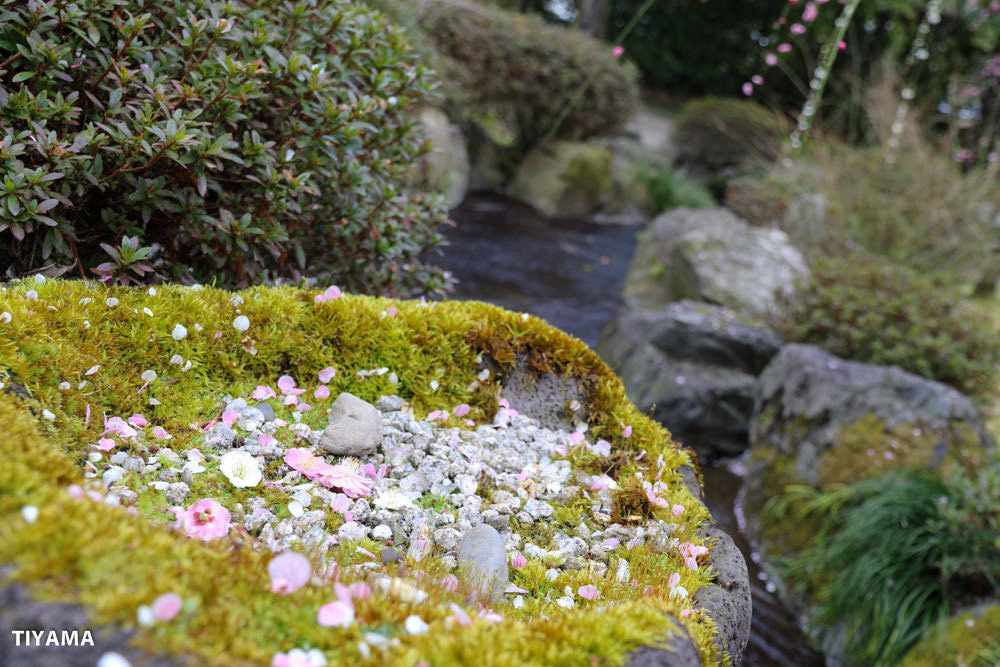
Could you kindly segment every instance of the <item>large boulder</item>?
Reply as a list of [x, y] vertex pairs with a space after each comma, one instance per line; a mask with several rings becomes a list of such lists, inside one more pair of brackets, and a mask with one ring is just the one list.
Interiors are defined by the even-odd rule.
[[655, 311], [630, 311], [623, 314], [605, 330], [598, 348], [599, 355], [621, 376], [632, 402], [667, 427], [674, 438], [697, 451], [699, 455], [708, 459], [739, 454], [746, 449], [757, 388], [757, 376], [781, 347], [782, 340], [766, 326], [720, 306], [680, 300]]
[[586, 217], [600, 208], [610, 200], [613, 185], [612, 166], [612, 152], [606, 147], [593, 143], [565, 141], [557, 141], [537, 147], [529, 153], [518, 168], [509, 187], [509, 195], [529, 204], [549, 217]]
[[894, 368], [842, 360], [816, 347], [796, 344], [785, 346], [761, 374], [752, 424], [748, 471], [741, 491], [749, 536], [761, 542], [766, 552], [781, 553], [801, 549], [812, 536], [815, 526], [803, 521], [777, 521], [762, 507], [789, 484], [805, 484], [825, 491], [838, 484], [847, 484], [897, 468], [937, 469], [949, 459], [973, 466], [984, 462], [986, 450], [993, 446], [974, 405], [954, 388]]
[[658, 216], [641, 235], [625, 286], [625, 303], [633, 309], [654, 309], [680, 299], [692, 299], [719, 304], [748, 315], [761, 316], [770, 311], [778, 290], [792, 291], [796, 280], [809, 274], [803, 255], [792, 245], [784, 232], [771, 228], [754, 228], [728, 210], [721, 208], [701, 209], [679, 208]]
[[435, 108], [424, 108], [419, 115], [418, 130], [426, 141], [431, 143], [431, 150], [412, 166], [407, 175], [408, 184], [418, 185], [443, 194], [450, 209], [455, 207], [463, 201], [470, 184], [470, 162], [463, 133], [457, 125], [451, 122], [444, 112]]

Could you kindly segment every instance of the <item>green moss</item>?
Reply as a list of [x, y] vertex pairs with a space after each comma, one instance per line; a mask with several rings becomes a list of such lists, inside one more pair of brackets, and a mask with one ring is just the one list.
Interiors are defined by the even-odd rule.
[[[618, 585], [612, 574], [580, 571], [563, 575], [567, 586], [594, 582], [602, 591], [601, 601], [573, 611], [542, 609], [537, 599], [520, 612], [506, 604], [499, 609], [508, 619], [498, 626], [481, 622], [447, 631], [449, 593], [433, 584], [442, 569], [437, 555], [419, 564], [429, 599], [419, 607], [379, 594], [357, 607], [358, 623], [346, 630], [323, 629], [316, 622], [316, 609], [334, 598], [328, 589], [310, 585], [287, 597], [270, 594], [266, 566], [270, 556], [252, 548], [250, 538], [237, 534], [232, 543], [201, 543], [170, 532], [162, 494], [145, 491], [138, 500], [139, 517], [104, 504], [69, 499], [65, 486], [83, 482], [82, 465], [103, 429], [102, 416], [141, 414], [173, 435], [171, 441], [147, 444], [151, 453], [164, 443], [180, 455], [203, 444], [202, 426], [217, 417], [222, 395], [248, 395], [257, 384], [270, 384], [286, 373], [311, 391], [318, 370], [333, 365], [338, 373], [329, 384], [332, 396], [347, 390], [370, 402], [389, 392], [404, 396], [418, 415], [468, 402], [476, 419], [491, 419], [499, 396], [498, 377], [482, 383], [477, 378], [484, 356], [500, 364], [502, 377], [523, 357], [534, 370], [575, 377], [583, 388], [591, 436], [607, 439], [618, 453], [645, 449], [649, 460], [664, 455], [667, 501], [687, 506], [678, 537], [700, 544], [695, 527], [709, 515], [685, 488], [677, 468], [694, 463], [690, 453], [672, 443], [669, 433], [630, 404], [621, 383], [586, 345], [536, 319], [480, 303], [422, 303], [348, 296], [323, 304], [314, 303], [315, 290], [257, 287], [239, 293], [243, 304], [233, 305], [234, 294], [210, 288], [158, 287], [156, 293], [65, 280], [33, 284], [38, 300], [29, 300], [24, 283], [0, 291], [0, 311], [12, 314], [0, 337], [0, 429], [0, 561], [15, 565], [14, 578], [32, 583], [37, 593], [81, 602], [90, 608], [94, 621], [133, 626], [137, 607], [170, 590], [183, 595], [189, 607], [178, 620], [138, 633], [139, 642], [151, 650], [189, 656], [202, 665], [267, 664], [274, 653], [307, 644], [322, 649], [333, 664], [453, 664], [472, 654], [481, 665], [484, 641], [495, 648], [488, 664], [620, 664], [628, 650], [663, 639], [679, 622], [691, 635], [708, 665], [723, 660], [712, 640], [717, 629], [706, 614], [682, 616], [664, 588], [669, 572], [680, 570], [684, 587], [693, 592], [710, 583], [711, 572], [680, 568], [676, 558], [638, 548], [626, 554], [640, 587]], [[377, 629], [400, 636], [400, 646], [364, 661], [356, 649], [362, 631]], [[246, 492], [227, 488], [210, 470], [197, 479], [193, 491], [233, 505], [246, 499]], [[398, 631], [410, 613], [419, 613], [433, 630], [416, 638]], [[350, 580], [348, 566], [361, 558], [349, 544], [332, 551]], [[302, 414], [302, 421], [315, 430], [325, 422], [324, 403], [315, 399], [316, 409]], [[38, 522], [28, 526], [19, 511], [26, 504], [40, 507]], [[399, 381], [392, 385], [390, 373], [361, 378], [359, 370], [388, 367]], [[579, 507], [572, 503], [559, 510], [566, 522], [579, 520]], [[238, 313], [250, 318], [250, 329], [238, 333], [231, 324]], [[187, 327], [188, 336], [179, 342], [170, 336], [176, 323]], [[145, 388], [141, 373], [153, 369], [158, 377]], [[170, 362], [175, 354], [192, 363], [189, 369]], [[634, 427], [631, 438], [622, 438], [623, 423]], [[277, 406], [278, 415], [291, 420], [290, 408]], [[139, 488], [138, 477], [128, 476], [124, 485]], [[340, 518], [328, 517], [327, 527], [333, 529]]]

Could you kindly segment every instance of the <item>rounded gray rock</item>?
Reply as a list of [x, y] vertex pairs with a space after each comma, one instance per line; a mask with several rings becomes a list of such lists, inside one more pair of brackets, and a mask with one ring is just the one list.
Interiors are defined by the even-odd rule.
[[319, 445], [325, 451], [333, 455], [363, 457], [371, 453], [376, 449], [381, 433], [381, 420], [379, 411], [371, 404], [347, 392], [340, 393], [332, 405], [328, 424], [322, 435]]
[[461, 577], [479, 591], [482, 596], [495, 601], [501, 597], [509, 582], [506, 548], [502, 538], [496, 529], [484, 523], [473, 527], [466, 532], [458, 546], [457, 555]]

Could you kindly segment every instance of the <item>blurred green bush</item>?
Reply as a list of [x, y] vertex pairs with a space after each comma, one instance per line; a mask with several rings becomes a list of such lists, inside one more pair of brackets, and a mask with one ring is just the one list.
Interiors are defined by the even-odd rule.
[[4, 0], [0, 14], [0, 162], [4, 171], [0, 193], [0, 268], [20, 274], [49, 264], [74, 265], [82, 272], [101, 264], [106, 277], [137, 278], [139, 263], [168, 276], [240, 285], [279, 277], [318, 276], [358, 291], [399, 293], [443, 289], [446, 275], [417, 262], [418, 254], [439, 241], [435, 228], [445, 217], [439, 199], [405, 192], [396, 185], [399, 175], [426, 148], [414, 139], [406, 112], [427, 97], [428, 85], [422, 68], [413, 61], [404, 36], [375, 13], [345, 0], [230, 2], [219, 0], [82, 0], [74, 2]]
[[898, 366], [904, 370], [951, 385], [969, 394], [981, 394], [991, 389], [996, 375], [995, 366], [1000, 360], [1000, 345], [990, 324], [961, 306], [959, 295], [933, 283], [927, 278], [874, 257], [858, 252], [843, 258], [814, 258], [811, 264], [812, 275], [791, 294], [781, 294], [770, 323], [786, 340], [817, 345], [840, 357], [874, 364]]
[[731, 167], [764, 166], [777, 158], [788, 135], [785, 125], [773, 112], [752, 101], [727, 98], [708, 97], [687, 103], [676, 116], [676, 135], [679, 139], [677, 161], [715, 173]]

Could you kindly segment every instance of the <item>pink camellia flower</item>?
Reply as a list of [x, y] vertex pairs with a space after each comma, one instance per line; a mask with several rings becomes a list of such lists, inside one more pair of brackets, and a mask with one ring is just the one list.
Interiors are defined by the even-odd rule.
[[360, 470], [360, 466], [350, 463], [341, 463], [330, 467], [330, 471], [318, 481], [328, 488], [339, 488], [348, 496], [352, 498], [365, 497], [369, 495], [373, 485], [373, 480], [364, 476]]
[[615, 58], [621, 57], [624, 53], [624, 46], [617, 45], [612, 48], [612, 53]]
[[263, 401], [276, 396], [275, 390], [268, 386], [258, 385], [251, 395], [251, 398], [258, 401]]
[[282, 394], [287, 395], [298, 395], [304, 393], [305, 390], [296, 387], [296, 382], [291, 376], [283, 375], [277, 380], [277, 385]]
[[97, 445], [92, 445], [92, 447], [103, 452], [108, 452], [116, 446], [116, 442], [110, 438], [100, 438]]
[[153, 602], [151, 606], [153, 617], [156, 621], [165, 622], [172, 620], [181, 610], [183, 603], [182, 597], [175, 593], [166, 593], [157, 597]]
[[679, 504], [674, 504], [671, 509], [672, 513], [674, 517], [680, 517], [683, 513], [685, 508]]
[[453, 410], [453, 414], [457, 417], [463, 417], [467, 415], [471, 411], [471, 407], [467, 404], [463, 403], [456, 406]]
[[329, 388], [324, 385], [317, 388], [314, 392], [314, 397], [321, 400], [330, 397], [330, 392]]
[[526, 566], [527, 561], [523, 555], [519, 553], [515, 553], [511, 560], [511, 564], [514, 569], [520, 569]]
[[183, 523], [184, 530], [188, 536], [206, 541], [227, 535], [230, 527], [230, 516], [229, 511], [214, 499], [204, 498], [192, 504], [187, 510], [184, 516]]
[[453, 592], [453, 591], [457, 590], [459, 582], [457, 576], [450, 574], [445, 574], [441, 580], [441, 585], [445, 590]]
[[159, 426], [155, 426], [151, 431], [154, 438], [158, 440], [163, 440], [170, 439], [172, 436], [163, 428]]
[[600, 597], [600, 591], [594, 586], [589, 584], [580, 587], [577, 592], [583, 598], [589, 600], [594, 600]]
[[354, 608], [352, 603], [348, 600], [338, 600], [322, 606], [319, 610], [317, 618], [319, 624], [325, 627], [338, 627], [347, 628], [354, 622]]
[[318, 372], [318, 378], [321, 383], [326, 384], [331, 381], [336, 374], [336, 369], [332, 367], [327, 367]]
[[471, 619], [465, 611], [460, 606], [453, 602], [450, 602], [450, 607], [456, 622], [461, 626], [468, 626], [472, 623]]
[[231, 428], [238, 418], [238, 414], [234, 410], [228, 409], [223, 412], [221, 419], [225, 426]]
[[309, 479], [315, 479], [330, 476], [334, 471], [334, 467], [322, 459], [316, 456], [306, 449], [302, 448], [293, 448], [288, 450], [282, 460], [292, 468], [298, 471]]
[[304, 586], [309, 580], [311, 576], [311, 566], [309, 561], [304, 555], [293, 552], [285, 552], [272, 559], [268, 565], [268, 572], [271, 579], [271, 592], [287, 595]]
[[143, 415], [139, 414], [134, 414], [128, 419], [128, 423], [137, 428], [141, 428], [145, 427], [148, 423], [147, 419]]

